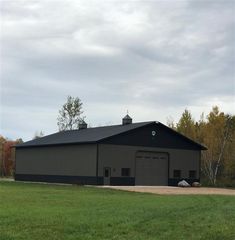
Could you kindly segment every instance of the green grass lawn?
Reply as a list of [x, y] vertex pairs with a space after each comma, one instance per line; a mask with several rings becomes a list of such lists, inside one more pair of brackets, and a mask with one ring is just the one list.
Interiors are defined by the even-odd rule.
[[6, 182], [0, 182], [0, 240], [9, 240], [18, 239], [27, 240], [80, 239], [84, 240], [89, 239], [125, 239], [132, 240], [139, 239], [143, 240], [152, 239], [171, 239], [169, 240], [185, 239], [189, 240], [194, 239], [217, 240], [235, 239], [235, 197], [231, 196], [168, 196], [128, 192], [105, 189], [99, 189], [91, 187], [49, 185], [41, 184]]

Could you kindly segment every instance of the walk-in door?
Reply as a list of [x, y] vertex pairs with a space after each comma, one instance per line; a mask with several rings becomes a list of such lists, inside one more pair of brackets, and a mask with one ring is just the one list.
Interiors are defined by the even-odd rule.
[[104, 176], [104, 185], [110, 185], [111, 170], [111, 168], [109, 167], [104, 167], [104, 174], [103, 172]]

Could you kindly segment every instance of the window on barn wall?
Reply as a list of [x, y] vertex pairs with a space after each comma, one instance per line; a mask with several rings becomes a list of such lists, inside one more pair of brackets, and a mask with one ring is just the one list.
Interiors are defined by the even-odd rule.
[[121, 175], [124, 177], [129, 177], [130, 175], [130, 168], [122, 168], [121, 171]]
[[176, 178], [181, 178], [181, 170], [174, 170], [173, 173], [173, 177]]
[[190, 170], [189, 173], [189, 178], [193, 179], [196, 178], [196, 171], [194, 170]]

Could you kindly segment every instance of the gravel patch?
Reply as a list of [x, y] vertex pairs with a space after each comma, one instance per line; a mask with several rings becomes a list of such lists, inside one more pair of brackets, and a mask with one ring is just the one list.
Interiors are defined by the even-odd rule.
[[193, 187], [181, 188], [181, 187], [161, 186], [101, 186], [99, 187], [113, 189], [129, 191], [138, 192], [142, 192], [158, 194], [167, 195], [231, 195], [235, 196], [235, 190], [222, 188], [215, 188], [197, 187], [199, 188]]
[[0, 177], [0, 181], [4, 181], [11, 182], [15, 180], [12, 178]]

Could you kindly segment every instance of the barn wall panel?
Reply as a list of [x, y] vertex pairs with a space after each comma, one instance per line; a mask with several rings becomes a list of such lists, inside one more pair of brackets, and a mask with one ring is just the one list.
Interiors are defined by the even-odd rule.
[[189, 175], [189, 170], [196, 170], [196, 177], [195, 179], [199, 180], [200, 160], [200, 156], [201, 152], [197, 150], [170, 149], [164, 148], [157, 148], [137, 146], [116, 145], [106, 144], [99, 144], [99, 153], [98, 160], [99, 158], [98, 169], [98, 176], [103, 176], [103, 167], [111, 167], [111, 177], [121, 177], [121, 168], [131, 168], [130, 175], [131, 179], [136, 177], [135, 172], [135, 158], [138, 151], [147, 151], [167, 153], [169, 157], [168, 156], [169, 161], [168, 168], [168, 178], [171, 179], [170, 182], [175, 183], [179, 181], [179, 179], [173, 179], [173, 170], [181, 170], [181, 178], [188, 179]]
[[71, 146], [57, 146], [30, 148], [21, 148], [17, 149], [16, 156], [16, 174], [54, 175], [77, 176], [96, 176], [96, 145], [73, 145]]

